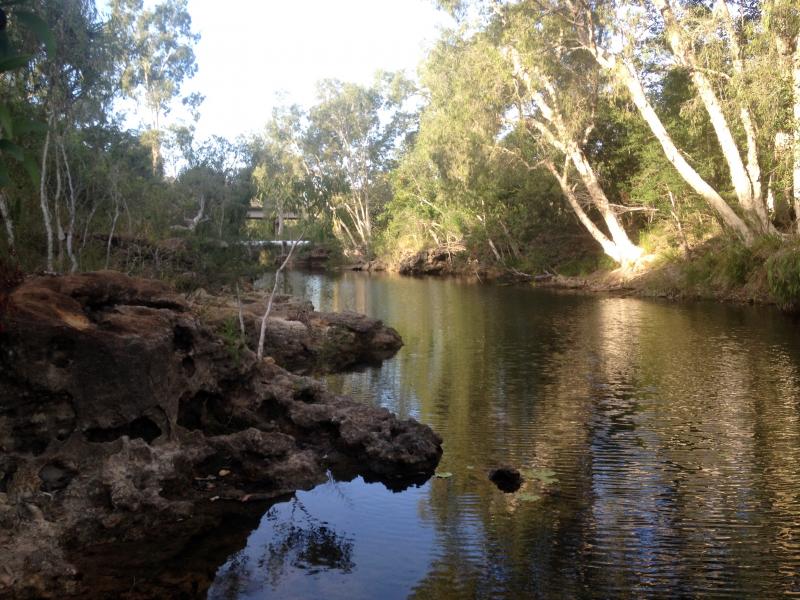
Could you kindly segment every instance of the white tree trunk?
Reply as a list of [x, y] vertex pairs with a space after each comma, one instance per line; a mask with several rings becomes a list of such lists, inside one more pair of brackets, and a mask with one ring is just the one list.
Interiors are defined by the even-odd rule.
[[106, 252], [105, 269], [108, 269], [110, 264], [112, 244], [117, 222], [120, 214], [119, 203], [115, 197], [114, 206], [114, 213], [108, 237], [107, 244]]
[[[756, 230], [764, 233], [775, 231], [769, 220], [761, 193], [761, 176], [757, 154], [755, 128], [752, 122], [748, 108], [742, 104], [739, 111], [747, 139], [748, 163], [745, 167], [740, 151], [716, 93], [710, 81], [698, 64], [693, 51], [683, 38], [680, 25], [673, 11], [669, 0], [652, 0], [664, 19], [667, 40], [678, 62], [690, 70], [691, 77], [712, 124], [724, 158], [729, 169], [730, 178], [738, 200]], [[731, 60], [735, 71], [742, 72], [741, 52], [727, 4], [724, 0], [717, 0], [715, 4], [716, 11], [722, 16], [724, 26], [728, 34]]]
[[543, 163], [549, 172], [555, 177], [558, 182], [562, 192], [581, 223], [589, 232], [593, 239], [599, 243], [605, 254], [617, 262], [621, 263], [621, 257], [618, 249], [615, 243], [604, 233], [600, 230], [584, 211], [568, 181], [568, 175], [567, 166], [565, 164], [564, 173], [559, 173], [554, 164], [550, 160]]
[[2, 218], [6, 229], [7, 241], [9, 249], [12, 253], [16, 251], [14, 230], [12, 218], [7, 203], [7, 199], [5, 191], [0, 191], [0, 215]]
[[800, 233], [800, 34], [795, 39], [795, 50], [793, 56], [793, 99], [794, 129], [793, 152], [793, 197], [798, 233]]
[[46, 170], [51, 137], [52, 115], [48, 123], [48, 128], [42, 153], [42, 164], [40, 176], [40, 202], [45, 230], [47, 247], [47, 271], [52, 272], [54, 269], [54, 262], [53, 231], [46, 186]]
[[568, 182], [568, 166], [566, 162], [563, 175], [558, 175], [553, 164], [544, 164], [558, 180], [564, 194], [582, 224], [587, 228], [594, 239], [602, 246], [605, 253], [624, 267], [630, 266], [641, 257], [643, 251], [631, 242], [613, 210], [590, 164], [577, 141], [567, 126], [559, 105], [559, 98], [553, 82], [542, 73], [535, 73], [538, 85], [534, 83], [531, 75], [523, 65], [519, 52], [514, 48], [507, 48], [505, 53], [511, 60], [514, 74], [529, 92], [531, 101], [541, 115], [541, 119], [529, 115], [527, 120], [541, 135], [545, 142], [565, 156], [566, 161], [572, 162], [587, 190], [591, 199], [607, 226], [611, 239], [599, 230], [580, 206]]
[[56, 177], [56, 188], [53, 197], [53, 216], [56, 227], [57, 257], [57, 270], [62, 272], [64, 265], [64, 253], [65, 231], [62, 222], [60, 201], [62, 193], [62, 187], [61, 170], [59, 150], [59, 141], [57, 136], [54, 136], [53, 148], [54, 164], [54, 170]]
[[77, 208], [77, 199], [72, 179], [64, 143], [62, 138], [61, 143], [61, 149], [65, 171], [67, 179], [69, 195], [69, 200], [68, 207], [69, 217], [66, 235], [66, 251], [71, 264], [70, 272], [75, 273], [78, 269], [78, 264], [74, 249], [74, 236]]
[[729, 227], [747, 243], [751, 243], [754, 238], [752, 231], [713, 187], [704, 180], [700, 175], [686, 160], [675, 145], [672, 139], [648, 99], [632, 64], [619, 64], [612, 62], [617, 74], [629, 92], [634, 103], [654, 135], [661, 145], [666, 157], [682, 177], [717, 213], [725, 224]]
[[616, 260], [624, 266], [629, 266], [637, 261], [642, 256], [642, 250], [632, 243], [611, 206], [599, 182], [593, 169], [583, 153], [577, 146], [573, 144], [570, 158], [588, 191], [591, 198], [604, 220], [619, 257]]
[[[774, 232], [775, 230], [769, 218], [770, 211], [763, 194], [763, 188], [762, 175], [758, 159], [758, 147], [756, 130], [749, 107], [745, 102], [740, 107], [740, 118], [746, 135], [747, 155], [746, 171], [752, 187], [754, 210], [764, 232]], [[744, 77], [744, 65], [742, 48], [739, 43], [737, 31], [726, 0], [715, 0], [715, 11], [720, 15], [729, 39], [730, 54], [734, 72], [740, 77]]]
[[299, 238], [292, 241], [289, 252], [275, 273], [275, 278], [272, 290], [269, 296], [265, 312], [261, 320], [259, 339], [257, 350], [257, 357], [259, 360], [263, 359], [267, 324], [268, 320], [273, 304], [274, 297], [276, 293], [280, 278], [282, 272], [290, 260], [292, 255], [300, 240], [305, 232], [305, 229], [301, 234]]

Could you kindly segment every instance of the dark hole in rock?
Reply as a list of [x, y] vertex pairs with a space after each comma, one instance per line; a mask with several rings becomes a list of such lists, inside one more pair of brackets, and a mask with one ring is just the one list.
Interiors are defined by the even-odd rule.
[[514, 493], [520, 488], [523, 480], [519, 471], [512, 467], [500, 467], [489, 472], [489, 479], [502, 491], [506, 493]]
[[41, 489], [46, 492], [51, 492], [61, 490], [67, 487], [76, 474], [76, 470], [56, 461], [47, 464], [40, 470], [38, 475], [42, 482]]
[[193, 342], [193, 336], [191, 330], [185, 326], [175, 325], [173, 332], [173, 345], [176, 350], [184, 352], [188, 352], [191, 350]]
[[95, 443], [104, 443], [113, 441], [123, 436], [127, 436], [132, 439], [144, 439], [147, 443], [151, 443], [162, 434], [161, 428], [150, 418], [144, 416], [136, 419], [127, 424], [118, 427], [110, 428], [94, 428], [86, 430], [85, 434], [88, 441]]
[[202, 428], [204, 420], [205, 401], [207, 394], [201, 392], [193, 396], [186, 395], [179, 400], [179, 407], [177, 423], [181, 426], [191, 430], [197, 430]]
[[258, 415], [268, 421], [275, 421], [283, 419], [287, 416], [287, 409], [273, 396], [266, 396], [261, 402], [258, 407], [257, 412]]
[[202, 430], [209, 434], [218, 435], [237, 432], [247, 428], [253, 426], [252, 415], [246, 411], [238, 413], [235, 408], [235, 401], [231, 400], [229, 395], [201, 391], [193, 396], [186, 395], [179, 400], [177, 424], [189, 430]]
[[71, 362], [75, 345], [75, 341], [73, 339], [61, 337], [56, 337], [51, 339], [48, 345], [48, 359], [50, 363], [59, 368], [67, 368]]
[[66, 440], [75, 429], [75, 412], [70, 399], [66, 396], [55, 398], [50, 397], [46, 399], [34, 395], [6, 409], [0, 404], [0, 422], [4, 418], [11, 423], [11, 441], [13, 449], [18, 452], [29, 453], [37, 456], [41, 454], [47, 449], [54, 437], [60, 441]]
[[193, 377], [196, 372], [196, 368], [194, 360], [188, 356], [182, 360], [181, 364], [185, 374], [189, 377]]
[[317, 400], [317, 390], [312, 386], [304, 386], [295, 390], [293, 395], [294, 399], [306, 403], [315, 403]]
[[7, 493], [9, 485], [17, 469], [17, 465], [15, 461], [9, 457], [2, 457], [0, 460], [0, 493]]
[[45, 452], [49, 444], [47, 439], [38, 437], [22, 438], [17, 432], [17, 428], [15, 428], [15, 433], [18, 437], [15, 445], [17, 450], [24, 453], [29, 453], [35, 456], [38, 456]]

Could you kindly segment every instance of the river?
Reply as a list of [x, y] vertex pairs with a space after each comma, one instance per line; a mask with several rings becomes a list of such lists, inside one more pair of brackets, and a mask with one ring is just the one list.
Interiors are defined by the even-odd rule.
[[[307, 297], [322, 310], [356, 310], [382, 319], [401, 333], [406, 346], [383, 366], [326, 378], [330, 389], [428, 423], [443, 437], [445, 449], [437, 479], [396, 494], [376, 483], [333, 481], [271, 507], [246, 544], [218, 570], [209, 598], [371, 599], [689, 597], [771, 598], [800, 595], [800, 339], [797, 321], [770, 309], [703, 303], [676, 304], [641, 299], [556, 293], [523, 287], [480, 286], [460, 281], [346, 273], [332, 276], [291, 273], [285, 284], [287, 292]], [[522, 470], [526, 482], [516, 494], [502, 494], [487, 478], [488, 470], [504, 463]]]

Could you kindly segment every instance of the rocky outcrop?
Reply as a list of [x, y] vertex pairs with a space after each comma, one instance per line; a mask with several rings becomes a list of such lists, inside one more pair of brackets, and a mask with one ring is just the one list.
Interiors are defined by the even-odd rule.
[[421, 251], [401, 261], [398, 271], [403, 275], [441, 275], [446, 273], [451, 269], [452, 261], [452, 253], [446, 248], [440, 247]]
[[[357, 473], [397, 489], [424, 480], [433, 472], [441, 454], [440, 440], [429, 428], [411, 420], [401, 421], [384, 409], [369, 407], [329, 393], [317, 381], [287, 372], [271, 360], [259, 361], [248, 350], [233, 356], [227, 343], [208, 328], [185, 300], [160, 283], [106, 272], [62, 277], [42, 277], [28, 280], [11, 293], [2, 320], [0, 369], [0, 597], [33, 598], [62, 597], [202, 597], [217, 566], [242, 544], [269, 501], [325, 480], [328, 469], [346, 478]], [[360, 327], [358, 318], [345, 316], [346, 327]], [[178, 580], [169, 566], [180, 564]]]
[[387, 270], [387, 265], [380, 259], [366, 261], [365, 260], [346, 266], [345, 269], [348, 270], [362, 272], [382, 272]]
[[[402, 340], [397, 331], [378, 320], [353, 312], [332, 313], [315, 311], [311, 302], [287, 295], [276, 295], [268, 320], [265, 343], [265, 353], [272, 357], [278, 365], [296, 373], [315, 374], [338, 372], [364, 365], [378, 364], [394, 355], [402, 346]], [[268, 294], [246, 293], [238, 299], [232, 296], [212, 296], [201, 290], [190, 295], [188, 300], [203, 316], [204, 320], [217, 330], [227, 332], [228, 337], [235, 338], [240, 335], [239, 307], [244, 324], [246, 344], [251, 349], [257, 348], [260, 334], [260, 328]]]

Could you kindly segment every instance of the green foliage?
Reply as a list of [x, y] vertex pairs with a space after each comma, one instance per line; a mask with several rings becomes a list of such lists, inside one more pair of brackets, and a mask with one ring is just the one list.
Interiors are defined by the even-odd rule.
[[591, 254], [571, 259], [557, 266], [557, 272], [562, 275], [567, 276], [585, 276], [597, 271], [614, 269], [616, 265], [611, 259], [604, 255], [598, 254]]
[[[33, 54], [22, 51], [12, 40], [7, 27], [9, 22], [33, 33], [39, 42], [45, 46], [48, 54], [52, 55], [56, 49], [55, 39], [46, 22], [38, 15], [25, 9], [28, 2], [0, 1], [0, 16], [2, 16], [2, 27], [0, 27], [0, 74], [10, 73], [26, 67], [33, 58]], [[0, 99], [0, 188], [8, 187], [12, 184], [8, 161], [9, 158], [21, 164], [32, 181], [37, 181], [39, 174], [38, 167], [32, 156], [17, 144], [17, 138], [28, 133], [41, 130], [42, 124], [14, 110], [13, 105], [4, 99]]]
[[223, 342], [226, 349], [230, 357], [237, 366], [241, 364], [242, 360], [247, 349], [241, 330], [239, 321], [237, 317], [233, 316], [224, 320], [220, 326], [215, 330], [217, 334]]
[[723, 279], [730, 287], [744, 285], [747, 281], [749, 276], [757, 264], [756, 258], [751, 249], [738, 241], [735, 241], [726, 246], [725, 250], [719, 256], [719, 263]]
[[[143, 101], [151, 113], [146, 140], [151, 149], [152, 167], [155, 173], [161, 166], [162, 118], [169, 112], [172, 100], [180, 96], [183, 82], [194, 75], [197, 69], [193, 47], [199, 39], [199, 35], [193, 32], [187, 0], [163, 0], [155, 6], [144, 8], [142, 0], [110, 0], [111, 15], [108, 26], [113, 33], [116, 43], [115, 51], [119, 54], [119, 78], [121, 90], [126, 96]], [[191, 95], [183, 100], [195, 111], [203, 97]]]
[[770, 294], [786, 309], [796, 310], [800, 305], [800, 246], [794, 244], [782, 249], [772, 256], [766, 262], [767, 277]]

